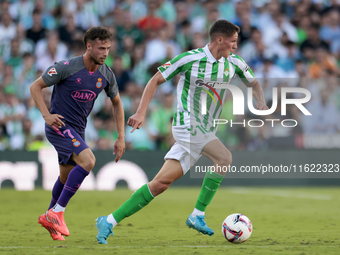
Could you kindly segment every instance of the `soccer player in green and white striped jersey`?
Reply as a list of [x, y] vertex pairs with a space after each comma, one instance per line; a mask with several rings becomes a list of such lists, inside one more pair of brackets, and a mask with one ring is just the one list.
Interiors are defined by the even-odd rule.
[[[213, 120], [219, 118], [227, 91], [225, 85], [229, 84], [233, 76], [239, 76], [245, 85], [253, 88], [253, 96], [257, 100], [256, 109], [261, 110], [267, 110], [261, 85], [255, 78], [253, 72], [241, 58], [231, 52], [237, 48], [237, 43], [239, 27], [226, 20], [217, 20], [210, 30], [210, 42], [204, 48], [200, 48], [183, 53], [159, 67], [159, 71], [151, 78], [145, 89], [139, 106], [136, 113], [130, 117], [127, 124], [133, 127], [131, 133], [142, 126], [148, 106], [159, 85], [179, 74], [180, 78], [177, 88], [177, 110], [174, 116], [172, 132], [176, 142], [165, 156], [165, 163], [153, 180], [136, 191], [124, 204], [111, 214], [97, 218], [97, 225], [98, 232], [97, 239], [99, 243], [107, 243], [106, 239], [112, 232], [112, 228], [123, 219], [135, 213], [148, 204], [153, 198], [166, 190], [172, 182], [184, 175], [202, 154], [212, 160], [215, 167], [220, 166], [220, 170], [231, 165], [232, 157], [230, 152], [215, 135], [216, 129], [213, 124]], [[187, 220], [186, 224], [204, 234], [213, 235], [214, 231], [206, 225], [204, 218], [205, 211], [215, 194], [226, 172], [220, 172], [207, 172], [197, 201], [194, 210]], [[206, 98], [206, 105], [202, 105], [202, 98]]]

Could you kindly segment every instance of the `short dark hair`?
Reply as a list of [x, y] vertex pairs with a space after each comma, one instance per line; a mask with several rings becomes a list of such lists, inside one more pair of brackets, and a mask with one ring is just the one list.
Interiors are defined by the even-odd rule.
[[29, 52], [25, 52], [22, 57], [23, 59], [34, 56]]
[[236, 32], [238, 33], [240, 32], [240, 28], [236, 25], [231, 22], [227, 21], [228, 20], [220, 19], [222, 20], [217, 20], [212, 26], [209, 33], [211, 41], [214, 41], [218, 35], [222, 35], [221, 34], [226, 36], [229, 37], [233, 36]]
[[32, 13], [32, 15], [41, 15], [41, 10], [37, 9], [34, 9]]
[[89, 29], [85, 32], [84, 38], [85, 48], [86, 46], [86, 45], [89, 40], [93, 41], [97, 39], [97, 38], [100, 40], [111, 40], [112, 38], [112, 34], [109, 30], [108, 28], [102, 27], [93, 27]]

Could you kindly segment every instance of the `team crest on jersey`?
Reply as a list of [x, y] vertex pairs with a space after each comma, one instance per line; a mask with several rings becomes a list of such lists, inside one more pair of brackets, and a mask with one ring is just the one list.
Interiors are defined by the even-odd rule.
[[224, 71], [224, 75], [227, 76], [229, 75], [229, 71], [227, 67]]
[[98, 78], [98, 80], [96, 84], [97, 89], [98, 88], [101, 88], [102, 86], [102, 79], [100, 78]]
[[79, 141], [74, 138], [73, 140], [72, 138], [73, 146], [75, 147], [79, 147], [81, 145], [80, 141]]
[[57, 72], [55, 68], [54, 67], [52, 68], [48, 71], [48, 75], [51, 76], [54, 74], [57, 74]]
[[168, 62], [167, 62], [161, 66], [164, 68], [168, 68], [167, 67], [171, 66], [171, 64], [169, 60]]

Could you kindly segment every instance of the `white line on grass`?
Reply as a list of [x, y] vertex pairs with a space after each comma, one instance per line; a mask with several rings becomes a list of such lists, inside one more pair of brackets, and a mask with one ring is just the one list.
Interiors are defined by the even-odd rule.
[[[340, 247], [337, 245], [329, 245], [331, 246], [320, 245], [314, 246], [316, 245], [297, 245], [293, 246], [281, 245], [278, 244], [274, 245], [267, 246], [255, 245], [193, 245], [171, 246], [173, 245], [165, 246], [109, 246], [103, 245], [93, 246], [77, 246], [77, 248], [84, 249], [92, 248], [105, 249], [113, 249], [111, 248], [120, 249], [137, 249], [144, 248], [142, 249], [158, 248], [156, 249], [163, 248], [229, 248], [244, 248], [242, 249], [249, 248], [267, 248], [272, 247], [289, 248], [314, 247], [318, 247], [329, 248]], [[0, 245], [0, 249], [42, 249], [44, 248], [49, 249], [54, 248], [59, 249], [59, 247], [57, 246], [36, 247], [16, 246], [5, 246], [1, 247]]]
[[305, 199], [326, 200], [333, 200], [333, 195], [315, 193], [299, 192], [295, 192], [283, 190], [274, 190], [270, 189], [266, 190], [260, 190], [249, 188], [232, 188], [228, 189], [233, 193], [242, 194], [254, 194], [258, 195], [277, 196], [282, 197], [301, 198]]
[[[100, 248], [117, 248], [115, 249], [123, 248], [127, 249], [154, 248], [158, 248], [156, 249], [163, 248], [244, 248], [267, 248], [274, 247], [274, 245], [267, 246], [257, 245], [241, 245], [230, 244], [226, 245], [187, 245], [175, 246], [171, 245], [167, 246], [104, 246], [102, 245], [97, 247]], [[282, 245], [276, 244], [275, 247], [288, 248], [295, 248], [308, 247], [312, 245], [291, 245], [293, 246]], [[340, 246], [334, 245], [327, 246], [323, 245], [319, 245], [317, 246], [312, 246], [315, 247], [325, 247], [330, 248], [337, 247], [337, 248]], [[76, 246], [79, 248], [88, 248], [90, 247]]]

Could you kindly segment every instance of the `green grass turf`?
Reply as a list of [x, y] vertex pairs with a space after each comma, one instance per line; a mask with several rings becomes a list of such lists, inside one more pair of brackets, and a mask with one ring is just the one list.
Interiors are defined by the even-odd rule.
[[[46, 230], [37, 224], [38, 215], [45, 211], [50, 199], [50, 191], [37, 190], [30, 192], [20, 192], [9, 189], [0, 189], [0, 254], [118, 254], [302, 254], [340, 254], [340, 205], [339, 200], [340, 188], [220, 188], [206, 213], [208, 225], [215, 230], [215, 235], [210, 237], [199, 234], [195, 231], [185, 226], [185, 220], [192, 211], [200, 188], [177, 188], [173, 187], [158, 197], [149, 205], [138, 213], [122, 221], [114, 230], [114, 235], [108, 238], [109, 245], [98, 245], [95, 238], [96, 233], [95, 218], [102, 215], [107, 215], [129, 198], [132, 192], [123, 188], [110, 192], [88, 191], [80, 191], [71, 201], [65, 213], [65, 219], [71, 234], [65, 242], [53, 241]], [[221, 224], [225, 217], [234, 212], [243, 213], [251, 219], [254, 227], [253, 233], [249, 240], [242, 244], [233, 244], [226, 241], [221, 232]]]

